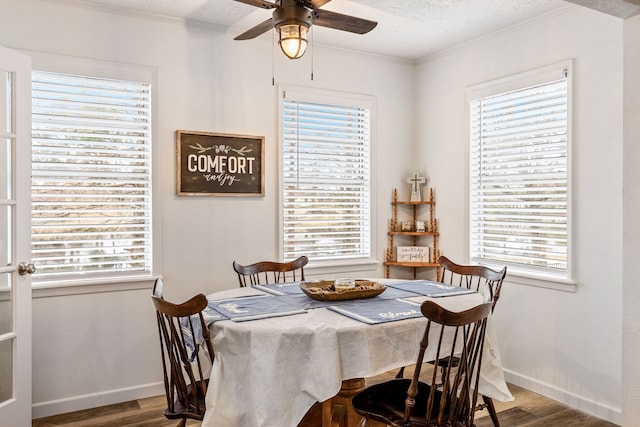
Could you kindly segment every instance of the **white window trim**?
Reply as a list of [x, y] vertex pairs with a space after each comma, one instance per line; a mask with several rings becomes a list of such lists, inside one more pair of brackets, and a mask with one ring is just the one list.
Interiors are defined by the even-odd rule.
[[58, 73], [83, 75], [101, 78], [128, 80], [150, 83], [151, 87], [151, 130], [152, 138], [151, 142], [152, 150], [151, 170], [152, 188], [151, 228], [152, 242], [152, 264], [151, 273], [132, 276], [126, 274], [93, 279], [63, 280], [53, 280], [33, 285], [34, 297], [58, 296], [111, 291], [134, 290], [152, 287], [155, 278], [160, 277], [161, 265], [161, 255], [160, 250], [162, 246], [161, 233], [161, 189], [160, 174], [156, 172], [160, 159], [160, 151], [158, 141], [158, 122], [157, 118], [158, 104], [157, 88], [158, 76], [157, 68], [148, 66], [57, 55], [31, 51], [22, 51], [32, 58], [32, 66], [34, 70]]
[[[507, 282], [571, 292], [576, 292], [577, 284], [575, 277], [573, 257], [573, 171], [573, 155], [572, 151], [573, 139], [573, 126], [572, 122], [573, 114], [573, 94], [574, 60], [570, 59], [531, 70], [465, 88], [465, 103], [464, 107], [465, 119], [465, 164], [470, 165], [470, 131], [469, 120], [471, 100], [547, 82], [553, 80], [559, 69], [568, 69], [567, 100], [568, 115], [567, 120], [567, 152], [568, 156], [567, 209], [567, 265], [566, 276], [543, 273], [538, 273], [508, 265]], [[464, 248], [465, 258], [469, 263], [470, 253], [470, 168], [465, 168], [465, 206], [464, 213], [465, 229]], [[501, 268], [505, 265], [487, 263], [488, 267]]]
[[283, 246], [280, 240], [283, 233], [283, 223], [282, 219], [284, 214], [282, 204], [284, 190], [281, 184], [283, 180], [283, 170], [281, 146], [282, 130], [282, 112], [283, 92], [294, 93], [296, 99], [314, 102], [325, 102], [330, 105], [336, 98], [349, 99], [355, 104], [364, 104], [371, 107], [370, 123], [370, 199], [371, 253], [368, 259], [359, 258], [351, 260], [346, 259], [340, 260], [315, 261], [311, 259], [305, 270], [306, 275], [322, 274], [328, 272], [335, 274], [340, 273], [370, 272], [376, 271], [379, 266], [377, 244], [376, 203], [376, 163], [376, 156], [377, 148], [376, 137], [377, 109], [376, 100], [374, 96], [285, 84], [279, 84], [278, 89], [278, 148], [279, 192], [278, 241], [278, 251], [280, 259], [283, 260]]

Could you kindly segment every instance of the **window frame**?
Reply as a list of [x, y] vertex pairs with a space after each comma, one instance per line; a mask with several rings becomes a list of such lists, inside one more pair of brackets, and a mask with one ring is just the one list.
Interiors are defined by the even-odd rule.
[[37, 71], [78, 75], [99, 78], [142, 82], [150, 85], [151, 101], [151, 193], [150, 221], [152, 241], [151, 246], [151, 273], [129, 274], [119, 274], [102, 276], [70, 278], [33, 283], [33, 297], [40, 297], [61, 296], [110, 291], [148, 289], [152, 287], [156, 278], [160, 276], [161, 264], [160, 248], [162, 244], [160, 229], [161, 196], [159, 176], [156, 172], [159, 156], [157, 117], [158, 106], [157, 85], [158, 80], [157, 68], [148, 66], [58, 55], [29, 51], [22, 51], [32, 57], [32, 70]]
[[286, 84], [280, 84], [278, 88], [278, 136], [279, 196], [278, 251], [280, 260], [284, 260], [284, 210], [282, 204], [284, 196], [283, 149], [283, 104], [286, 92], [290, 98], [303, 102], [320, 103], [331, 105], [366, 105], [370, 108], [369, 143], [369, 206], [370, 252], [368, 258], [364, 257], [324, 260], [315, 260], [310, 256], [309, 269], [319, 273], [326, 271], [334, 273], [358, 271], [373, 271], [379, 264], [377, 260], [376, 201], [376, 134], [375, 130], [376, 116], [376, 100], [374, 96], [347, 92], [313, 88]]
[[[572, 153], [573, 137], [572, 127], [573, 107], [573, 100], [574, 60], [570, 59], [545, 66], [475, 85], [470, 86], [465, 89], [465, 121], [466, 131], [465, 150], [466, 164], [465, 195], [465, 254], [467, 261], [471, 263], [471, 128], [470, 124], [471, 102], [477, 99], [526, 88], [539, 84], [547, 83], [558, 79], [559, 74], [566, 70], [567, 76], [567, 218], [567, 266], [563, 274], [535, 268], [528, 268], [524, 266], [507, 264], [509, 282], [571, 292], [576, 292], [576, 282], [574, 273], [573, 246], [573, 224], [572, 169], [573, 157]], [[501, 268], [506, 264], [498, 262], [483, 261], [482, 264], [494, 268]]]

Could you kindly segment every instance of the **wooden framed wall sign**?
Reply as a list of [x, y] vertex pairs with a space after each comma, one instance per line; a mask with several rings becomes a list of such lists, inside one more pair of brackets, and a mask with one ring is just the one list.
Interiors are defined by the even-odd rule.
[[176, 130], [177, 158], [177, 194], [191, 196], [264, 196], [264, 136], [235, 135], [229, 134]]
[[430, 247], [408, 246], [399, 246], [396, 248], [397, 252], [397, 262], [429, 262], [430, 256]]

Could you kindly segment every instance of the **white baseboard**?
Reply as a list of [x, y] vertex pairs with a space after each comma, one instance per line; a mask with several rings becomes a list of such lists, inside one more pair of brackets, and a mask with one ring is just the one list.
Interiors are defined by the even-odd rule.
[[65, 413], [92, 408], [144, 398], [153, 396], [164, 395], [165, 392], [163, 382], [155, 383], [120, 389], [85, 395], [76, 396], [64, 399], [35, 403], [32, 406], [32, 419], [40, 418]]
[[[164, 395], [164, 386], [162, 382], [80, 396], [52, 401], [36, 403], [32, 405], [32, 415], [33, 419], [97, 407], [160, 395]], [[620, 408], [616, 408], [593, 401], [532, 378], [504, 369], [505, 378], [508, 382], [559, 402], [572, 408], [619, 425], [622, 419]]]
[[508, 382], [559, 402], [571, 408], [610, 422], [620, 425], [622, 419], [621, 408], [617, 408], [600, 403], [583, 397], [532, 378], [504, 369], [505, 378]]

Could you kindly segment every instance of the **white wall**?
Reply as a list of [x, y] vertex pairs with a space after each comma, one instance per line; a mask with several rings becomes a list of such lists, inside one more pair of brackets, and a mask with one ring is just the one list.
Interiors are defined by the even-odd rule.
[[624, 284], [622, 369], [623, 373], [622, 390], [623, 426], [635, 426], [640, 418], [640, 395], [637, 388], [640, 383], [640, 313], [640, 264], [637, 257], [640, 252], [640, 185], [640, 169], [638, 165], [640, 154], [640, 82], [638, 70], [640, 70], [640, 15], [625, 21], [624, 32], [624, 182], [624, 241], [623, 280]]
[[[270, 37], [265, 41], [233, 42], [234, 34], [188, 25], [180, 21], [129, 16], [32, 0], [0, 0], [0, 44], [16, 49], [148, 67], [157, 74], [154, 148], [158, 157], [153, 172], [159, 176], [160, 210], [155, 218], [160, 221], [161, 256], [159, 273], [165, 277], [166, 298], [181, 301], [199, 292], [208, 293], [238, 285], [231, 266], [234, 259], [245, 263], [278, 257], [277, 227], [279, 206], [278, 191], [277, 87], [271, 85], [272, 63]], [[33, 307], [33, 388], [34, 418], [153, 394], [162, 394], [159, 349], [149, 289], [36, 298]], [[412, 88], [413, 64], [319, 47], [315, 50], [314, 81], [310, 81], [310, 56], [294, 63], [275, 50], [275, 82], [375, 95], [378, 121], [374, 131], [377, 142], [375, 204], [377, 256], [382, 261], [386, 240], [386, 224], [391, 213], [390, 202], [393, 186], [404, 186], [404, 177], [409, 175], [414, 138], [412, 126], [413, 93]], [[175, 192], [175, 148], [174, 133], [177, 129], [245, 134], [265, 136], [265, 197], [241, 198], [176, 197]], [[371, 277], [383, 275], [381, 266], [359, 273]]]
[[417, 68], [417, 140], [421, 170], [425, 170], [437, 190], [442, 252], [454, 259], [468, 259], [464, 245], [467, 226], [464, 211], [466, 200], [466, 151], [464, 101], [466, 87], [568, 59], [574, 58], [573, 163], [573, 208], [575, 277], [578, 281], [575, 293], [509, 283], [504, 285], [501, 299], [495, 315], [504, 366], [510, 381], [606, 419], [619, 422], [621, 402], [620, 387], [622, 284], [622, 64], [623, 20], [586, 9], [570, 7], [560, 14], [482, 39], [423, 61]]
[[[510, 380], [615, 422], [620, 416], [622, 297], [622, 21], [596, 12], [577, 10], [488, 38], [424, 61], [414, 70], [413, 64], [322, 48], [315, 49], [315, 81], [309, 81], [309, 57], [297, 62], [287, 61], [276, 50], [275, 73], [278, 82], [375, 95], [378, 108], [375, 212], [377, 253], [380, 260], [384, 253], [392, 187], [405, 188], [404, 178], [415, 170], [426, 172], [435, 191], [443, 254], [463, 260], [465, 187], [464, 87], [566, 59], [575, 58], [574, 162], [575, 170], [575, 237], [577, 292], [571, 293], [506, 283], [496, 318], [503, 359]], [[0, 0], [0, 44], [11, 48], [150, 67], [157, 74], [156, 161], [153, 172], [159, 175], [161, 256], [159, 273], [165, 277], [168, 298], [176, 300], [237, 285], [230, 265], [234, 259], [245, 262], [278, 257], [277, 88], [271, 85], [271, 47], [269, 41], [232, 42], [233, 35], [187, 25], [179, 21], [146, 19], [31, 0]], [[148, 289], [34, 299], [33, 403], [35, 417], [109, 403], [162, 392], [156, 333]], [[266, 195], [262, 198], [192, 198], [175, 196], [175, 129], [266, 135]], [[637, 267], [628, 266], [624, 277], [637, 278]], [[635, 197], [625, 213], [638, 212]], [[382, 275], [380, 267], [362, 274]], [[630, 138], [624, 148], [633, 150]]]

